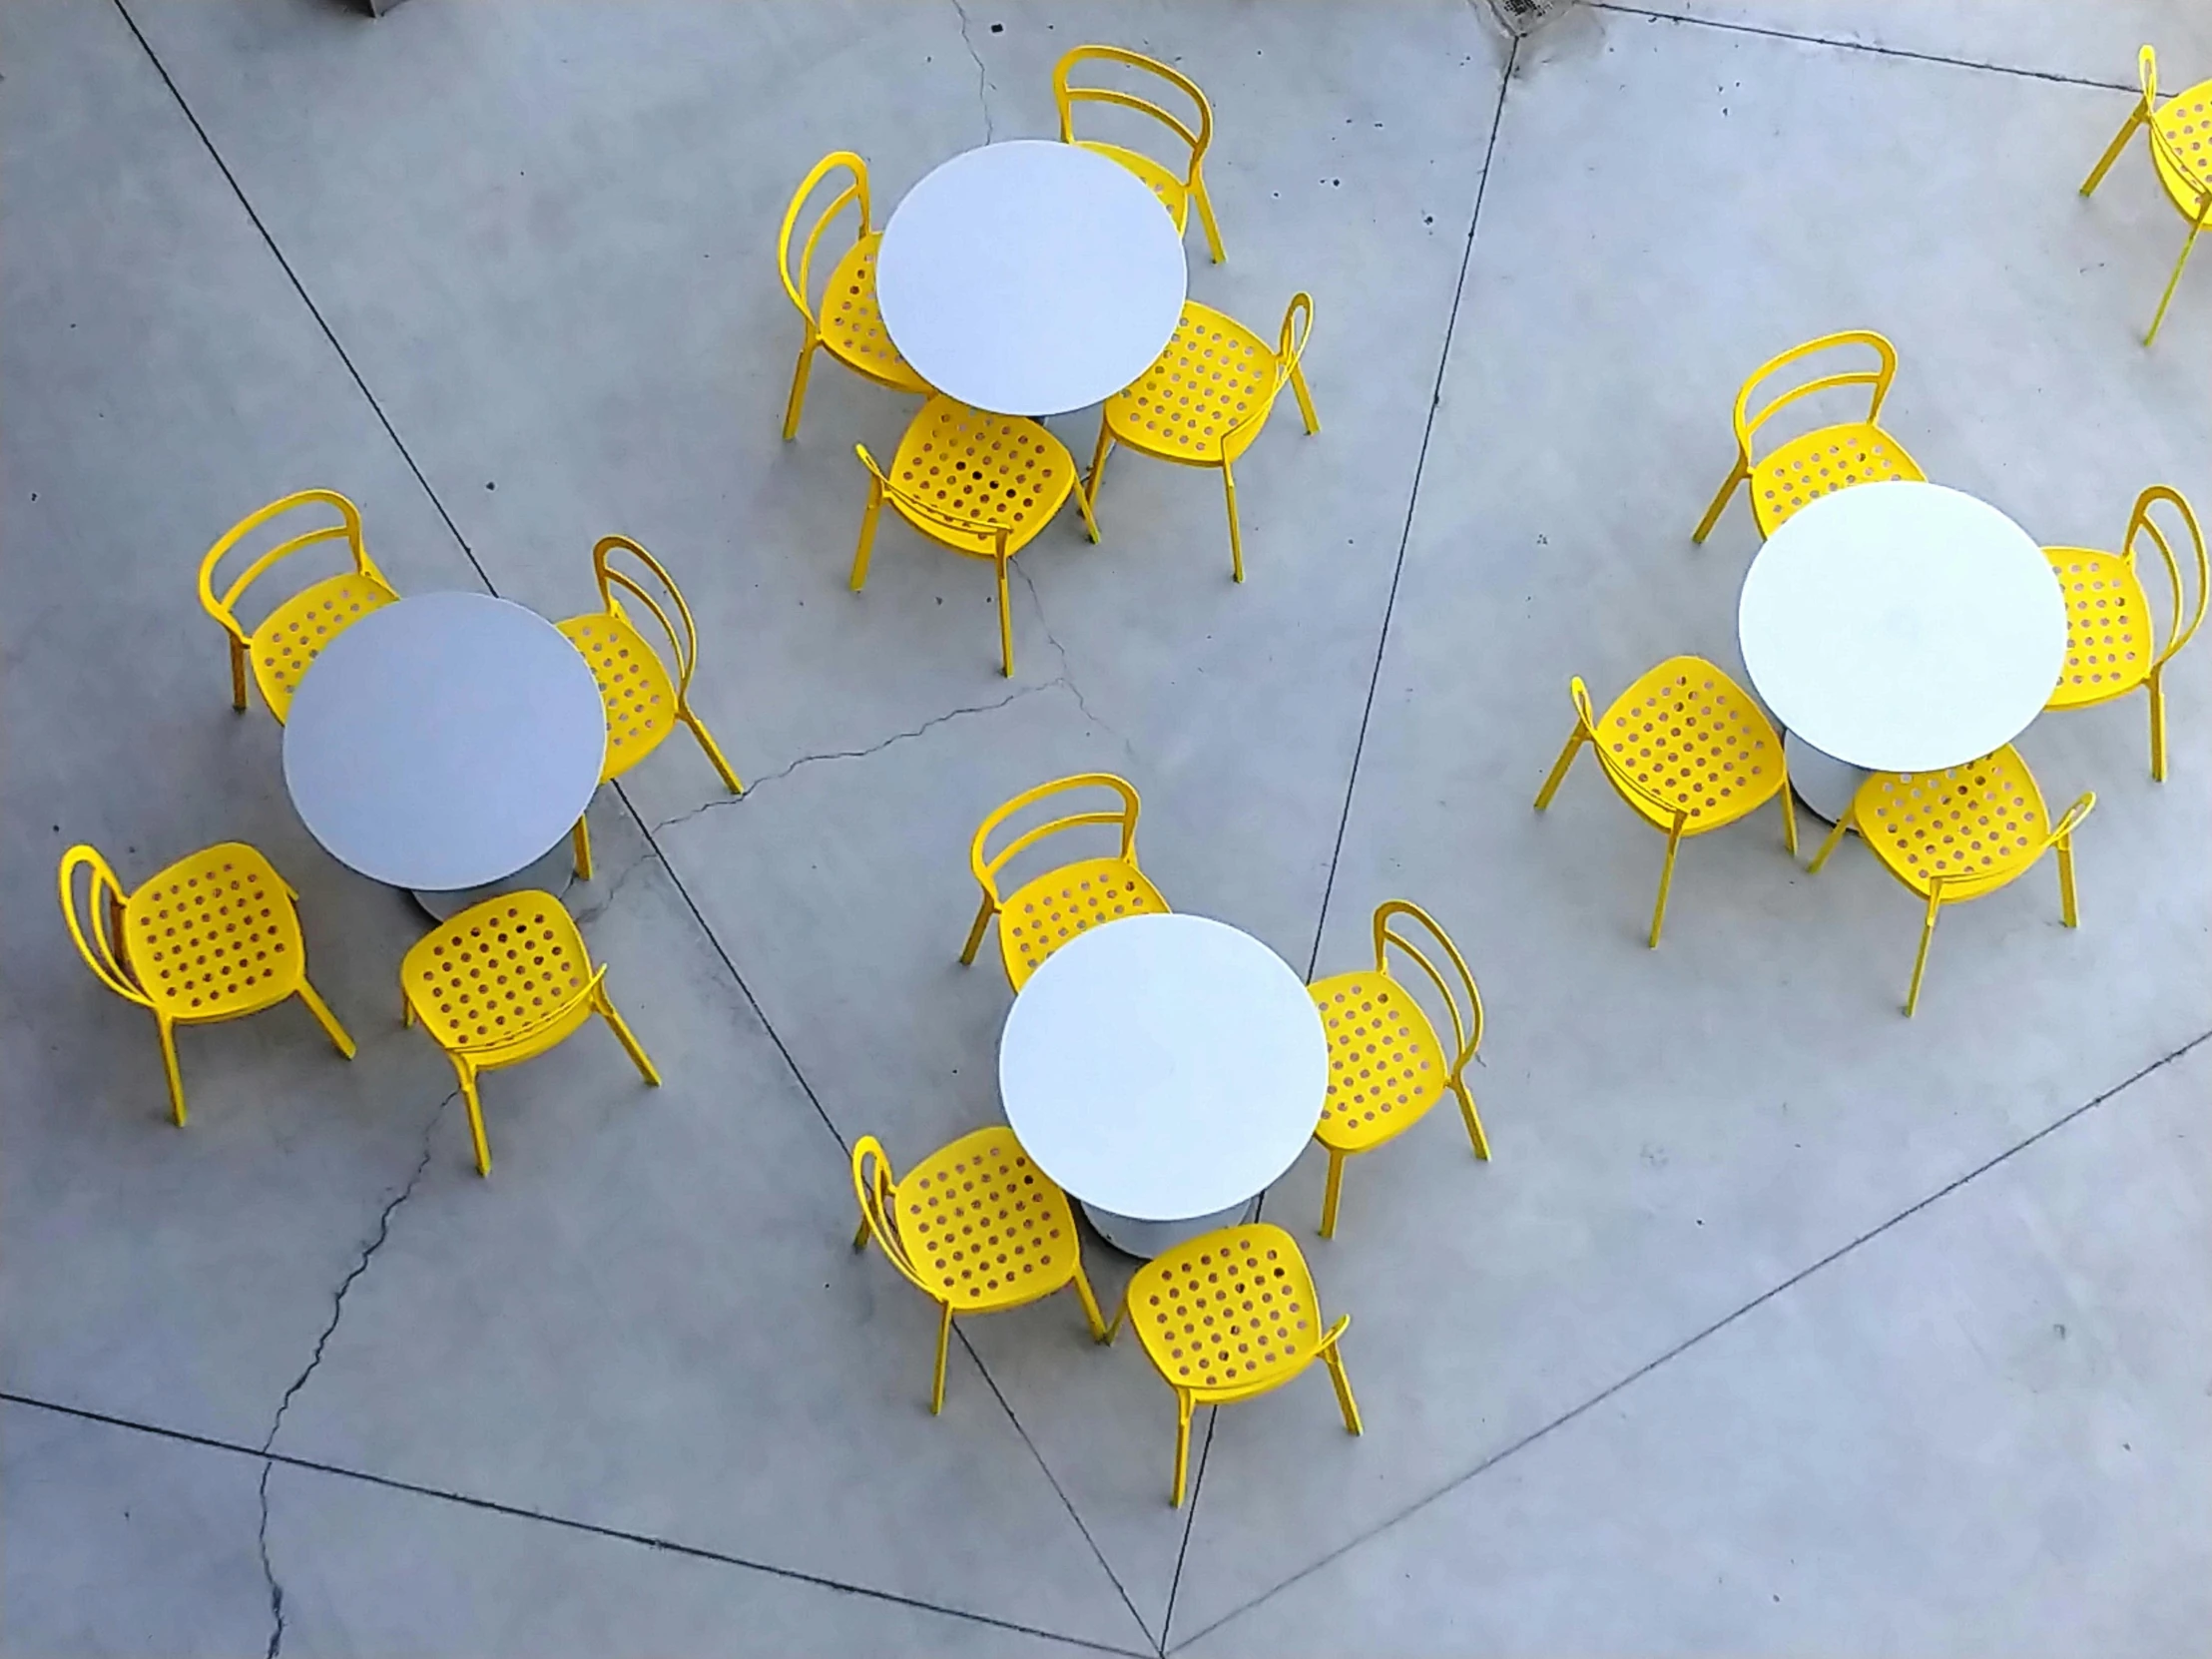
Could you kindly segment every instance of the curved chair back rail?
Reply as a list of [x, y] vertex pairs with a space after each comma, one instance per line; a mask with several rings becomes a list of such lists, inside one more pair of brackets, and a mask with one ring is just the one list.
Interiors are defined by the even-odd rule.
[[[1169, 65], [1127, 49], [1101, 45], [1083, 45], [1069, 50], [1053, 68], [1053, 85], [1061, 141], [1097, 150], [1129, 168], [1156, 191], [1180, 232], [1186, 228], [1189, 209], [1196, 205], [1213, 262], [1220, 263], [1225, 257], [1203, 173], [1203, 163], [1213, 137], [1213, 118], [1209, 100], [1195, 82]], [[1146, 155], [1115, 145], [1075, 137], [1075, 105], [1088, 104], [1129, 110], [1163, 126], [1187, 152], [1181, 175]], [[1085, 63], [1105, 63], [1132, 70], [1166, 84], [1188, 101], [1194, 114], [1187, 120], [1142, 95], [1106, 86], [1074, 85], [1070, 74]]]
[[2198, 236], [2212, 223], [2212, 81], [2202, 82], [2172, 96], [2162, 110], [2158, 105], [2158, 79], [2155, 52], [2147, 43], [2138, 52], [2140, 97], [2078, 191], [2083, 198], [2092, 195], [2139, 126], [2146, 129], [2154, 174], [2175, 210], [2188, 223], [2188, 231], [2143, 342], [2147, 346], [2154, 341]]

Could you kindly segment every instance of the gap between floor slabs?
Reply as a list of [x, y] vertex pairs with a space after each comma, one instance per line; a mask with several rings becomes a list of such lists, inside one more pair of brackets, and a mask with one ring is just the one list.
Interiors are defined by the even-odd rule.
[[2109, 1101], [2212, 1040], [2212, 1029], [2190, 1038], [2118, 1082], [1789, 1276], [1546, 1422], [1524, 1434], [1255, 1597], [1221, 1615], [1182, 1643], [1185, 1647], [1256, 1607], [1480, 1476], [1610, 1398], [1748, 1315]]

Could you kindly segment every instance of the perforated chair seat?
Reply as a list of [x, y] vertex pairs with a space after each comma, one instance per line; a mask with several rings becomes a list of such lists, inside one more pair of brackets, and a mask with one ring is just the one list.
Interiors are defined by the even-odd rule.
[[911, 1169], [895, 1187], [890, 1218], [913, 1269], [927, 1291], [959, 1312], [999, 1310], [1037, 1301], [1066, 1287], [1079, 1267], [1078, 1237], [1067, 1196], [1036, 1168], [1009, 1128], [982, 1129], [953, 1141]]
[[227, 841], [187, 855], [146, 881], [125, 901], [123, 933], [130, 967], [160, 1016], [179, 1023], [228, 1019], [267, 1008], [292, 995], [304, 981], [304, 950], [290, 889], [259, 850], [244, 843]]
[[603, 611], [569, 618], [557, 625], [591, 667], [603, 701], [607, 724], [607, 746], [601, 781], [616, 779], [651, 754], [676, 726], [680, 715], [676, 683], [648, 640], [621, 615]]
[[[887, 475], [894, 491], [885, 497], [907, 522], [927, 538], [968, 557], [996, 559], [996, 529], [1005, 527], [1007, 553], [1019, 551], [1051, 521], [1077, 484], [1076, 467], [1067, 449], [1042, 424], [1020, 417], [988, 413], [938, 394], [921, 408], [902, 436]], [[978, 523], [980, 529], [944, 523], [911, 509], [903, 497], [910, 495], [934, 510]]]
[[252, 635], [248, 646], [258, 686], [272, 711], [280, 722], [287, 716], [290, 698], [307, 669], [329, 641], [363, 616], [397, 600], [397, 595], [375, 577], [358, 571], [349, 571], [315, 583], [282, 601]]
[[1633, 683], [1596, 721], [1596, 742], [1609, 777], [1617, 770], [1638, 787], [1618, 792], [1640, 815], [1663, 832], [1671, 830], [1676, 807], [1687, 813], [1684, 836], [1715, 830], [1744, 817], [1775, 797], [1785, 778], [1782, 742], [1751, 698], [1716, 667], [1695, 657], [1678, 657], [1662, 663]]
[[[2199, 179], [2212, 184], [2212, 81], [2206, 81], [2177, 93], [2157, 109], [2151, 120]], [[2179, 212], [2193, 221], [2202, 207], [2202, 186], [2176, 169], [2159, 146], [2152, 145], [2151, 154], [2160, 182]]]
[[2078, 548], [2046, 548], [2044, 552], [2059, 583], [2067, 609], [2067, 638], [2064, 669], [2046, 707], [2067, 708], [2099, 703], [2133, 691], [2147, 680], [2157, 659], [2149, 600], [2129, 560], [2117, 554]]
[[840, 258], [828, 280], [820, 307], [818, 324], [823, 342], [832, 355], [865, 377], [896, 390], [926, 395], [932, 390], [898, 351], [881, 317], [877, 301], [875, 266], [881, 238], [879, 231], [861, 238]]
[[1324, 1329], [1311, 1271], [1288, 1232], [1264, 1223], [1220, 1230], [1171, 1250], [1143, 1265], [1129, 1283], [1128, 1315], [1143, 1348], [1167, 1381], [1205, 1403], [1241, 1398], [1273, 1388], [1297, 1376], [1319, 1356]]
[[1109, 158], [1138, 177], [1153, 191], [1169, 214], [1179, 234], [1186, 229], [1189, 209], [1189, 192], [1186, 182], [1154, 159], [1139, 152], [1110, 144], [1076, 139], [1077, 146]]
[[1440, 1098], [1447, 1085], [1448, 1063], [1431, 1024], [1411, 994], [1386, 973], [1359, 970], [1314, 981], [1309, 990], [1321, 1014], [1329, 1042], [1331, 1075], [1316, 1138], [1328, 1149], [1350, 1153], [1368, 1151], [1410, 1127]]
[[1945, 900], [1971, 897], [2004, 883], [2038, 858], [2052, 825], [2038, 786], [2018, 754], [2008, 746], [1972, 763], [1928, 774], [1875, 774], [1861, 786], [1853, 819], [1875, 856], [1908, 887], [1926, 897], [1940, 877]]
[[1276, 395], [1280, 389], [1277, 352], [1257, 334], [1227, 314], [1193, 301], [1186, 303], [1173, 336], [1154, 363], [1132, 385], [1106, 400], [1106, 425], [1115, 441], [1156, 457], [1196, 465], [1219, 465], [1242, 454], [1259, 432]]
[[1924, 472], [1899, 442], [1877, 425], [1864, 422], [1829, 426], [1789, 440], [1752, 467], [1750, 483], [1756, 520], [1763, 535], [1768, 535], [1811, 501], [1854, 485], [1890, 481], [1926, 481]]
[[1015, 890], [1004, 901], [998, 917], [1001, 955], [1011, 984], [1017, 992], [1029, 976], [1054, 951], [1081, 932], [1128, 915], [1169, 913], [1171, 907], [1140, 869], [1127, 859], [1109, 857], [1081, 860], [1046, 871]]

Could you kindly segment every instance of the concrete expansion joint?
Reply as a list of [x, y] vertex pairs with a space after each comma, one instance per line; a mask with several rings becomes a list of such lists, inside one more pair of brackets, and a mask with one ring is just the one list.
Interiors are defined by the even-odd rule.
[[989, 82], [987, 69], [970, 35], [970, 21], [962, 0], [949, 0], [958, 19], [961, 40], [978, 71], [978, 99], [984, 122], [984, 143], [994, 142], [995, 132], [988, 100]]
[[446, 1094], [425, 1124], [419, 1156], [406, 1181], [380, 1212], [374, 1235], [364, 1244], [359, 1257], [335, 1289], [325, 1325], [304, 1368], [283, 1391], [261, 1449], [264, 1457], [259, 1483], [258, 1547], [262, 1569], [269, 1590], [272, 1628], [264, 1659], [276, 1659], [281, 1649], [285, 1626], [283, 1590], [275, 1573], [269, 1546], [270, 1520], [269, 1479], [275, 1463], [269, 1456], [288, 1407], [321, 1363], [328, 1342], [338, 1326], [347, 1294], [388, 1238], [393, 1215], [412, 1196], [431, 1159], [435, 1133], [447, 1107], [459, 1096], [457, 1089]]

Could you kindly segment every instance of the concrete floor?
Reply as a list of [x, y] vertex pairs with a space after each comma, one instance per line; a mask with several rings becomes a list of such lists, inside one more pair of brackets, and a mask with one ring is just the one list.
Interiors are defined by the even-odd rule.
[[[2137, 343], [2182, 235], [2138, 148], [2089, 204], [2073, 188], [2128, 109], [2136, 45], [2156, 40], [2172, 85], [2212, 75], [2212, 16], [2189, 0], [1704, 0], [1586, 9], [1515, 49], [1465, 0], [1337, 7], [1140, 3], [623, 5], [417, 0], [373, 24], [331, 0], [15, 0], [0, 17], [0, 435], [7, 565], [0, 1125], [0, 1647], [25, 1654], [854, 1652], [2187, 1653], [2212, 1617], [2212, 645], [2176, 660], [2171, 782], [2148, 781], [2142, 702], [2041, 720], [2020, 743], [2052, 798], [2100, 794], [2079, 845], [2084, 926], [2061, 929], [2048, 869], [1944, 919], [1919, 1019], [1899, 1017], [1918, 907], [1856, 847], [1812, 881], [1763, 816], [1684, 851], [1663, 950], [1641, 940], [1661, 851], [1584, 766], [1541, 819], [1527, 804], [1569, 726], [1568, 674], [1604, 695], [1677, 650], [1736, 666], [1733, 599], [1756, 538], [1741, 503], [1702, 549], [1687, 535], [1729, 461], [1728, 404], [1751, 365], [1819, 330], [1880, 326], [1904, 357], [1887, 419], [1936, 478], [1992, 499], [2045, 541], [2111, 544], [2147, 482], [2212, 500], [2212, 268], [2189, 272], [2156, 349]], [[1321, 1162], [1309, 1153], [1266, 1202], [1306, 1239], [1369, 1425], [1350, 1439], [1319, 1375], [1202, 1425], [1194, 1503], [1167, 1507], [1172, 1398], [1130, 1344], [1095, 1350], [1067, 1298], [965, 1328], [941, 1419], [925, 1409], [933, 1312], [876, 1257], [853, 1258], [845, 1144], [873, 1132], [903, 1161], [991, 1120], [1002, 975], [953, 962], [974, 901], [963, 849], [981, 813], [1031, 781], [1097, 766], [1141, 787], [1145, 864], [1178, 907], [1233, 920], [1316, 972], [1355, 963], [1376, 901], [1411, 895], [1451, 927], [1484, 985], [1486, 1166], [1445, 1111], [1351, 1172], [1340, 1238], [1314, 1240]], [[1015, 680], [998, 679], [987, 574], [886, 529], [863, 597], [841, 586], [864, 491], [849, 445], [892, 446], [910, 404], [823, 364], [797, 444], [777, 438], [798, 324], [770, 271], [786, 194], [827, 148], [868, 155], [881, 212], [936, 161], [985, 139], [1050, 132], [1049, 65], [1087, 38], [1174, 58], [1211, 92], [1226, 265], [1193, 264], [1193, 293], [1270, 328], [1294, 287], [1315, 293], [1316, 439], [1283, 410], [1240, 471], [1251, 580], [1232, 587], [1215, 479], [1124, 457], [1103, 494], [1104, 546], [1055, 527], [1018, 564]], [[393, 970], [422, 918], [320, 853], [285, 803], [275, 723], [229, 710], [222, 641], [192, 594], [201, 551], [246, 509], [306, 483], [346, 490], [400, 590], [487, 586], [557, 617], [588, 608], [590, 543], [619, 529], [676, 569], [704, 631], [696, 701], [753, 789], [733, 802], [681, 736], [596, 803], [601, 876], [570, 899], [667, 1086], [647, 1092], [603, 1032], [486, 1085], [497, 1176], [478, 1181], [443, 1061], [393, 1017]], [[222, 837], [254, 840], [299, 888], [315, 978], [362, 1047], [342, 1065], [295, 1008], [185, 1036], [191, 1128], [169, 1128], [152, 1031], [83, 971], [53, 910], [56, 855], [91, 839], [131, 878]], [[1092, 1240], [1086, 1259], [1110, 1299], [1130, 1266]]]

